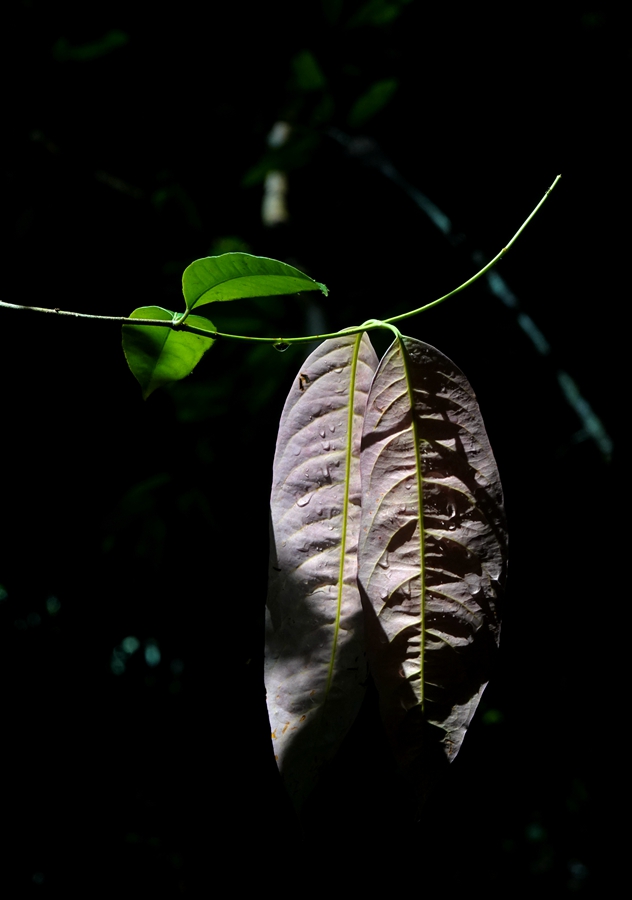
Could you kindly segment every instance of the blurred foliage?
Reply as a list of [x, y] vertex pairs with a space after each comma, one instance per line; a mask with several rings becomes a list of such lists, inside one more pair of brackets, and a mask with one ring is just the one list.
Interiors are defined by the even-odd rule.
[[53, 56], [56, 61], [63, 62], [67, 61], [80, 62], [87, 62], [102, 57], [127, 44], [129, 40], [129, 34], [119, 30], [111, 30], [100, 39], [90, 43], [74, 46], [65, 38], [60, 38], [53, 47]]

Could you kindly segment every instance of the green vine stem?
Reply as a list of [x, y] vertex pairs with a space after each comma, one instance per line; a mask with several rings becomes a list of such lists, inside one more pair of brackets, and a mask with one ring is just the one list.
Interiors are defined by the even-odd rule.
[[[120, 324], [143, 325], [171, 328], [209, 337], [255, 342], [277, 344], [285, 347], [292, 344], [312, 342], [337, 337], [341, 331], [298, 337], [262, 337], [231, 334], [200, 329], [185, 323], [186, 314], [179, 314], [174, 321], [96, 315], [63, 310], [56, 308], [44, 308], [10, 303], [0, 300], [0, 307], [87, 319], [116, 322]], [[561, 178], [559, 174], [535, 208], [510, 240], [495, 257], [466, 282], [439, 298], [411, 311], [383, 320], [371, 319], [361, 326], [344, 329], [344, 333], [351, 334], [378, 329], [418, 314], [439, 304], [457, 294], [475, 282], [486, 273], [502, 259], [544, 203]]]

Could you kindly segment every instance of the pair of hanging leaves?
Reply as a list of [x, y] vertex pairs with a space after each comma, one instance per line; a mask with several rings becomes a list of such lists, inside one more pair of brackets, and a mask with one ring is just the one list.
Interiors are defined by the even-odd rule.
[[[382, 717], [398, 762], [413, 780], [416, 796], [424, 795], [439, 763], [456, 757], [485, 685], [499, 637], [498, 603], [506, 574], [506, 531], [498, 473], [474, 394], [460, 370], [434, 348], [409, 338], [398, 338], [379, 364], [367, 335], [341, 335], [325, 342], [307, 359], [286, 402], [280, 425], [273, 473], [271, 563], [267, 611], [265, 680], [275, 753], [291, 798], [300, 809], [323, 764], [333, 757], [360, 708], [364, 691], [367, 657], [380, 697]], [[140, 307], [130, 318], [161, 320], [175, 327], [124, 325], [124, 353], [147, 398], [158, 386], [186, 377], [214, 342], [215, 327], [209, 319], [191, 312], [212, 302], [328, 289], [297, 269], [278, 261], [241, 252], [195, 260], [182, 275], [186, 322], [202, 334], [179, 330], [180, 316], [159, 307]]]
[[332, 758], [354, 720], [362, 702], [366, 680], [366, 657], [379, 694], [382, 718], [397, 761], [411, 779], [417, 800], [424, 797], [438, 767], [456, 757], [487, 680], [499, 637], [499, 600], [506, 572], [506, 531], [499, 477], [477, 402], [465, 375], [438, 350], [411, 338], [397, 338], [379, 364], [367, 335], [342, 335], [319, 346], [304, 364], [286, 402], [280, 424], [273, 471], [271, 556], [266, 624], [265, 681], [274, 752], [290, 797], [300, 810], [324, 763]]

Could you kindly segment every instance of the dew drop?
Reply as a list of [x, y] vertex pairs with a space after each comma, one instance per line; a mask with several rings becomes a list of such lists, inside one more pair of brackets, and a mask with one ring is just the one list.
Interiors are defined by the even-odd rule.
[[304, 507], [309, 504], [310, 501], [313, 494], [309, 493], [302, 496], [296, 501], [296, 505], [300, 507]]
[[335, 371], [337, 374], [341, 374], [343, 370], [342, 368], [336, 368]]
[[281, 340], [279, 340], [273, 344], [274, 349], [278, 351], [279, 352], [283, 352], [288, 349], [290, 345]]
[[382, 600], [386, 600], [387, 599], [389, 595], [387, 590], [383, 590], [380, 592], [380, 596]]
[[321, 427], [319, 430], [319, 435], [320, 433], [321, 438], [324, 438], [326, 433], [324, 428]]
[[330, 442], [326, 441], [325, 440], [322, 444], [322, 447], [324, 451], [329, 451], [330, 449]]
[[335, 430], [335, 424], [330, 424], [329, 426], [329, 430], [333, 433]]
[[378, 561], [378, 565], [382, 568], [387, 570], [390, 566], [387, 553], [385, 553], [383, 557], [379, 560]]

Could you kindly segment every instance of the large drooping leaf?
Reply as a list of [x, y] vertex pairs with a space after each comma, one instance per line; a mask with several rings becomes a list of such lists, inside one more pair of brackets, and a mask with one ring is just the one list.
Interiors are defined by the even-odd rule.
[[436, 769], [456, 756], [488, 678], [499, 637], [499, 599], [506, 572], [506, 531], [499, 475], [475, 396], [465, 376], [449, 359], [435, 349], [410, 337], [395, 341], [385, 355], [374, 378], [366, 408], [361, 457], [363, 507], [359, 551], [359, 577], [364, 607], [369, 665], [378, 688], [382, 716], [399, 764], [415, 779], [419, 795], [424, 795]]
[[225, 254], [198, 259], [189, 265], [183, 273], [183, 292], [188, 310], [216, 301], [226, 301], [243, 298], [291, 294], [303, 291], [321, 290], [326, 296], [328, 291], [325, 285], [315, 281], [299, 270], [285, 263], [269, 258], [256, 256], [242, 252], [230, 252]]
[[[209, 332], [209, 337], [159, 326], [123, 325], [123, 349], [131, 370], [139, 382], [145, 399], [156, 389], [165, 384], [179, 380], [189, 375], [207, 350], [213, 345], [215, 328], [209, 320], [200, 316], [189, 316], [187, 320], [188, 324]], [[173, 321], [175, 313], [158, 307], [141, 307], [131, 313], [130, 318], [157, 319], [165, 321]]]
[[344, 335], [321, 344], [304, 363], [289, 393], [281, 419], [274, 462], [271, 502], [271, 556], [266, 621], [265, 678], [268, 708], [275, 756], [292, 800], [299, 809], [315, 782], [321, 765], [333, 756], [355, 716], [362, 700], [365, 671], [361, 605], [357, 583], [357, 550], [361, 497], [359, 462], [361, 430], [368, 391], [378, 360], [366, 335]]

